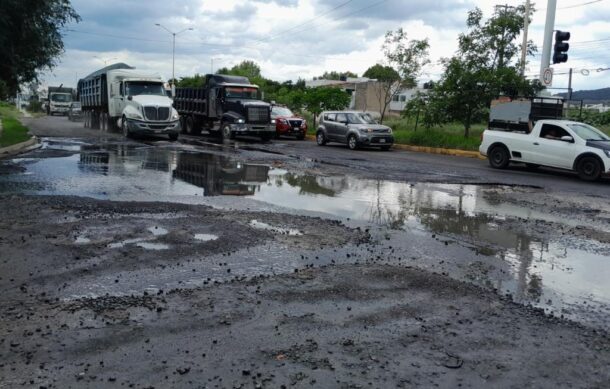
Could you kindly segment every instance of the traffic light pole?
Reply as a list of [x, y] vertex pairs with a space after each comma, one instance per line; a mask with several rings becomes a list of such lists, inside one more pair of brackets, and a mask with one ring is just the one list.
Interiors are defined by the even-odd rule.
[[553, 45], [553, 35], [555, 19], [556, 9], [557, 0], [548, 0], [547, 9], [545, 28], [544, 39], [543, 44], [541, 65], [540, 70], [540, 79], [542, 80], [545, 69], [550, 67], [551, 54]]

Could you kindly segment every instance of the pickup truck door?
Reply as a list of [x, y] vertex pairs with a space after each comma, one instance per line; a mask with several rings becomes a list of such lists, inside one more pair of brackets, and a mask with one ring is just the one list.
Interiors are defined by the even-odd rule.
[[567, 169], [572, 169], [574, 161], [577, 155], [578, 149], [577, 145], [573, 142], [562, 141], [561, 137], [566, 136], [570, 136], [574, 139], [574, 134], [572, 134], [562, 127], [550, 124], [543, 124], [538, 137], [533, 139], [533, 145], [531, 157], [533, 159], [532, 163], [541, 165]]

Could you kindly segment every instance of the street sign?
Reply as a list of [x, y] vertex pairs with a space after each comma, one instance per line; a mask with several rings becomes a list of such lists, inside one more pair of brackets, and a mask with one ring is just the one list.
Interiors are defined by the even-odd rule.
[[548, 87], [552, 86], [553, 74], [553, 69], [549, 67], [544, 69], [542, 75], [541, 80], [542, 84], [546, 87]]

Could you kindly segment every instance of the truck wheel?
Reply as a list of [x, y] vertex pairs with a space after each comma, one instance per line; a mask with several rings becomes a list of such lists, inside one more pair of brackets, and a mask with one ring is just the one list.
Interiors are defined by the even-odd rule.
[[505, 146], [495, 146], [490, 150], [488, 158], [491, 166], [496, 169], [504, 169], [508, 167], [510, 160], [509, 153]]
[[126, 119], [123, 115], [123, 117], [121, 121], [121, 126], [123, 134], [126, 138], [130, 138], [131, 136], [127, 123]]
[[350, 135], [348, 138], [348, 142], [347, 142], [349, 150], [356, 150], [358, 147], [358, 143], [357, 139], [355, 135]]
[[193, 122], [193, 118], [189, 116], [190, 117], [187, 117], [185, 121], [186, 127], [186, 133], [190, 135], [193, 133], [193, 127], [194, 123]]
[[578, 162], [577, 169], [578, 174], [581, 179], [587, 181], [595, 181], [599, 179], [601, 175], [602, 171], [602, 167], [600, 162], [596, 157], [588, 156], [584, 157]]
[[229, 124], [224, 124], [222, 127], [222, 136], [223, 140], [229, 140], [234, 139], [234, 135]]
[[327, 142], [326, 138], [323, 132], [324, 131], [318, 131], [318, 132], [316, 135], [316, 141], [319, 146], [324, 146]]

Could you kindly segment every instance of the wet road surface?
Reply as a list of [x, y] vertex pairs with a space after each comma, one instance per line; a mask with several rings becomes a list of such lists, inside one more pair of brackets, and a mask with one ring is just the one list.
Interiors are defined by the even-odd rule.
[[[73, 124], [66, 130], [61, 117], [35, 121], [39, 134], [50, 124], [60, 127], [43, 139], [43, 148], [0, 164], [2, 215], [0, 290], [7, 297], [1, 311], [11, 320], [0, 324], [7, 341], [1, 342], [3, 357], [10, 357], [0, 366], [13, 383], [21, 382], [17, 372], [24, 362], [52, 363], [53, 367], [37, 382], [91, 386], [123, 374], [122, 383], [145, 387], [156, 380], [121, 371], [120, 353], [140, 353], [120, 339], [136, 335], [136, 344], [156, 349], [158, 380], [169, 380], [166, 373], [172, 371], [173, 385], [196, 386], [188, 383], [189, 373], [221, 387], [253, 382], [297, 386], [348, 387], [376, 381], [378, 387], [409, 386], [409, 379], [401, 362], [390, 368], [371, 367], [380, 358], [395, 364], [393, 343], [426, 348], [437, 343], [437, 352], [408, 362], [408, 370], [424, 366], [425, 374], [416, 374], [410, 383], [420, 386], [461, 381], [467, 385], [514, 383], [514, 374], [524, 368], [515, 361], [529, 360], [527, 373], [520, 382], [528, 386], [598, 384], [608, 379], [597, 367], [608, 361], [608, 330], [610, 321], [610, 202], [607, 182], [586, 185], [567, 173], [526, 173], [517, 168], [500, 174], [487, 168], [484, 161], [396, 152], [347, 152], [341, 148], [318, 147], [308, 142], [277, 141], [267, 144], [240, 142], [216, 146], [206, 138], [185, 137], [180, 143], [151, 140], [126, 141], [115, 134], [82, 133]], [[15, 321], [31, 317], [58, 317], [51, 325], [58, 328], [48, 339], [68, 339], [68, 352], [49, 346], [50, 360], [15, 338]], [[84, 368], [74, 359], [92, 347], [104, 350], [104, 363], [113, 363], [112, 378], [104, 370]], [[219, 355], [234, 355], [238, 342], [253, 336], [277, 338], [277, 345], [249, 343], [251, 352], [231, 364]], [[509, 359], [486, 356], [480, 350], [465, 358], [466, 349], [474, 344], [504, 344], [516, 353]], [[549, 375], [543, 366], [553, 352], [561, 354], [561, 366], [578, 366], [580, 373]], [[186, 333], [186, 338], [203, 337], [198, 347], [188, 344], [185, 338], [164, 341], [153, 334]], [[207, 324], [206, 331], [186, 316], [195, 309]], [[589, 377], [573, 356], [591, 357]], [[461, 369], [465, 359], [470, 372], [447, 376], [448, 369]], [[480, 361], [491, 358], [499, 367], [493, 374]], [[168, 341], [181, 349], [169, 355], [161, 353]], [[325, 371], [337, 371], [337, 385], [329, 384]], [[564, 336], [572, 340], [562, 351], [556, 341]], [[417, 327], [418, 342], [404, 341]], [[447, 339], [475, 337], [458, 345]], [[371, 329], [364, 333], [352, 327], [357, 323]], [[180, 358], [182, 351], [205, 356]], [[150, 367], [135, 367], [141, 374], [150, 374]], [[34, 319], [32, 333], [45, 323]], [[272, 360], [287, 368], [263, 366]], [[466, 316], [455, 322], [454, 308]], [[345, 316], [330, 313], [337, 307], [345, 310]], [[214, 363], [198, 360], [215, 354]], [[101, 331], [92, 342], [90, 330]], [[579, 324], [550, 318], [547, 313]], [[366, 355], [371, 344], [377, 356]], [[302, 341], [293, 344], [288, 341], [295, 336]], [[211, 366], [220, 373], [207, 375]], [[543, 337], [540, 328], [552, 328]], [[66, 357], [66, 365], [53, 362]], [[523, 339], [518, 345], [508, 339]]]

